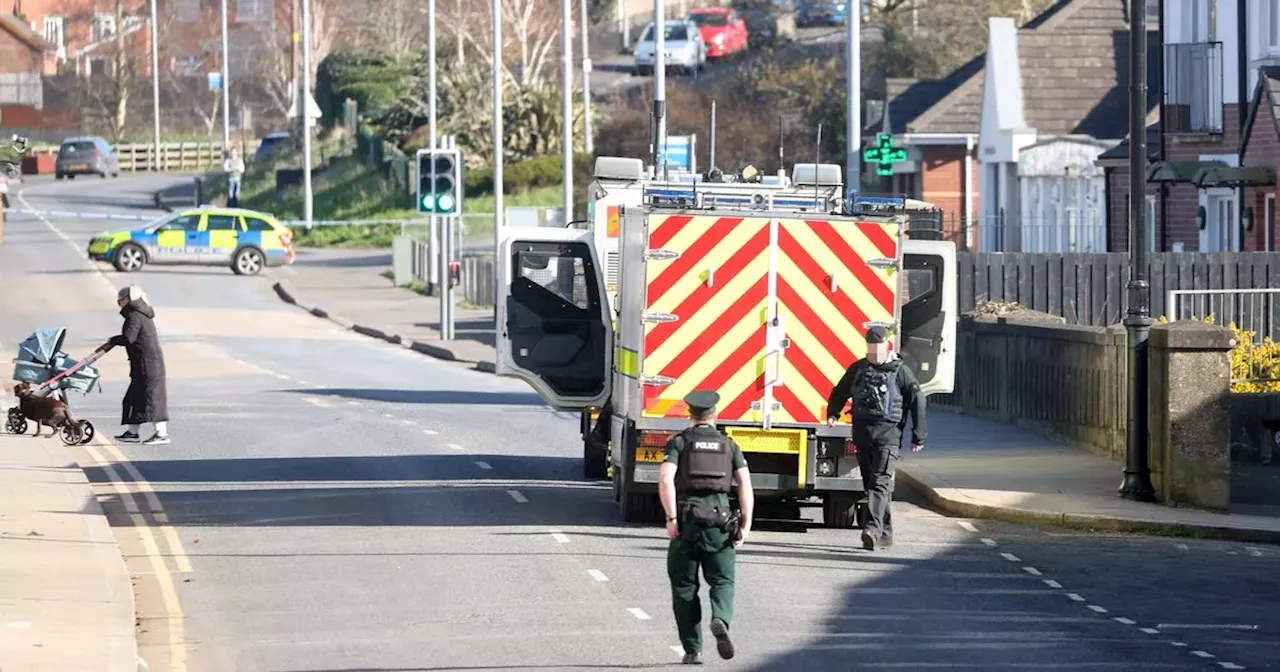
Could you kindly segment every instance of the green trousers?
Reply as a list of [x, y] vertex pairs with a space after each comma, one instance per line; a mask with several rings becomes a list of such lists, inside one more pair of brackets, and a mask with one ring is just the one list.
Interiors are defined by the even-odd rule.
[[716, 528], [706, 528], [690, 523], [684, 523], [680, 537], [670, 543], [668, 551], [668, 574], [672, 590], [674, 615], [680, 639], [686, 653], [702, 653], [701, 617], [702, 611], [699, 596], [699, 568], [709, 587], [712, 617], [723, 620], [727, 626], [732, 620], [735, 583], [735, 570], [736, 552], [732, 545], [727, 532]]

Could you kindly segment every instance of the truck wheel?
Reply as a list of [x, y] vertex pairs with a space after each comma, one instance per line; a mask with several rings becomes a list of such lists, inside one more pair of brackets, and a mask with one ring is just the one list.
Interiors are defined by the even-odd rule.
[[645, 523], [657, 523], [663, 521], [662, 509], [658, 495], [650, 493], [625, 493], [623, 497], [623, 517], [626, 522]]
[[589, 480], [602, 480], [608, 478], [609, 454], [606, 446], [602, 445], [588, 434], [583, 440], [583, 465], [585, 478]]
[[824, 526], [828, 528], [851, 529], [859, 525], [860, 521], [858, 515], [858, 498], [854, 493], [832, 492], [827, 495], [823, 506], [824, 520]]
[[622, 490], [621, 475], [621, 468], [616, 465], [612, 465], [611, 469], [612, 473], [612, 480], [613, 500], [616, 504], [621, 501]]

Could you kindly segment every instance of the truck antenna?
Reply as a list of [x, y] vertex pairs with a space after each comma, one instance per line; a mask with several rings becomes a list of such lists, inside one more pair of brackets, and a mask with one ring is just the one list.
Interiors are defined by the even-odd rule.
[[822, 122], [818, 124], [815, 146], [814, 176], [815, 198], [815, 205], [821, 202], [819, 188], [818, 171], [820, 162], [821, 142], [822, 134]]
[[713, 99], [710, 104], [709, 161], [709, 166], [708, 175], [713, 176], [716, 171], [716, 122], [717, 102]]

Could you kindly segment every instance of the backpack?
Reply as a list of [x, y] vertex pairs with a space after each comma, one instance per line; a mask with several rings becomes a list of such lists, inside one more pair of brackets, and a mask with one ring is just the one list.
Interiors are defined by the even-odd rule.
[[900, 360], [896, 360], [889, 365], [881, 366], [869, 365], [860, 373], [855, 382], [852, 396], [854, 420], [860, 422], [877, 423], [884, 422], [896, 424], [903, 419], [903, 399], [898, 380], [898, 370], [901, 364]]

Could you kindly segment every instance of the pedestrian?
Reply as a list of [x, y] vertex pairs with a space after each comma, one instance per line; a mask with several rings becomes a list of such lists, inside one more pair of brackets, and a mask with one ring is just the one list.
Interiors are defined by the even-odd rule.
[[125, 347], [130, 363], [130, 383], [123, 400], [122, 423], [126, 430], [114, 438], [124, 442], [140, 442], [140, 425], [150, 422], [154, 425], [155, 433], [143, 443], [147, 445], [169, 445], [165, 362], [154, 320], [155, 312], [143, 290], [135, 284], [119, 290], [118, 301], [124, 321], [121, 334], [110, 338], [111, 345]]
[[228, 178], [227, 207], [238, 207], [238, 198], [240, 191], [242, 178], [245, 171], [245, 163], [240, 157], [237, 149], [233, 147], [224, 159], [224, 170], [227, 174]]
[[889, 347], [886, 329], [874, 325], [866, 331], [867, 354], [865, 359], [854, 361], [830, 393], [827, 410], [828, 425], [835, 425], [846, 402], [852, 400], [852, 436], [863, 483], [868, 496], [868, 513], [861, 537], [865, 550], [893, 546], [891, 506], [896, 466], [907, 419], [912, 423], [911, 440], [913, 452], [921, 450], [926, 437], [925, 400], [915, 375]]
[[[700, 570], [708, 585], [712, 613], [710, 629], [717, 642], [718, 653], [724, 660], [734, 657], [734, 648], [728, 632], [732, 618], [735, 583], [736, 550], [746, 541], [751, 527], [754, 505], [754, 496], [747, 462], [739, 446], [715, 427], [715, 408], [720, 395], [707, 391], [695, 391], [684, 397], [693, 425], [669, 440], [659, 477], [659, 493], [670, 541], [667, 559], [668, 577], [672, 588], [674, 617], [684, 651], [683, 664], [701, 664], [701, 603], [698, 595]], [[736, 480], [740, 515], [732, 511], [729, 494]]]

